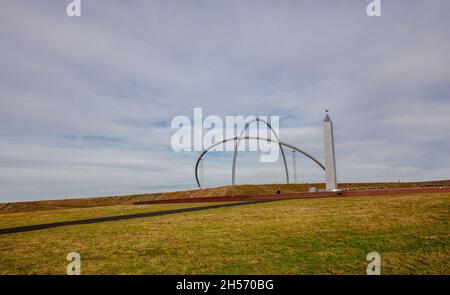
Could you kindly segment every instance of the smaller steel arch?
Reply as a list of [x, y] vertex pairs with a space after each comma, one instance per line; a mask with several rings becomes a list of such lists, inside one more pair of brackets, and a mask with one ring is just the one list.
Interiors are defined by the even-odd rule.
[[[235, 179], [236, 163], [238, 150], [240, 142], [245, 132], [253, 122], [257, 122], [257, 124], [260, 122], [265, 123], [271, 132], [275, 137], [277, 141], [281, 141], [278, 135], [272, 127], [267, 121], [263, 119], [258, 117], [258, 118], [253, 119], [246, 123], [244, 128], [236, 141], [235, 146], [233, 159], [232, 166], [232, 185], [235, 185]], [[285, 155], [283, 147], [281, 144], [279, 144], [284, 166], [286, 178], [286, 182], [288, 183], [290, 182], [289, 177], [289, 173], [288, 169]]]
[[[319, 161], [311, 155], [302, 149], [295, 146], [279, 140], [273, 140], [269, 138], [263, 138], [251, 136], [246, 136], [240, 138], [241, 139], [264, 140], [270, 142], [278, 143], [284, 146], [288, 147], [297, 151], [314, 161], [317, 165], [325, 171], [325, 166]], [[199, 188], [202, 188], [199, 181], [198, 176], [198, 166], [200, 161], [206, 153], [216, 146], [222, 144], [223, 144], [229, 141], [235, 141], [239, 139], [239, 138], [240, 137], [232, 137], [234, 138], [225, 139], [212, 145], [203, 151], [198, 158], [195, 167], [195, 176], [197, 184]]]

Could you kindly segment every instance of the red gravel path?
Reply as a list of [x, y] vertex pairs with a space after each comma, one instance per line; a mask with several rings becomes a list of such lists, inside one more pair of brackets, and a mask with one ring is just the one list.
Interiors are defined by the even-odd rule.
[[443, 187], [423, 188], [416, 187], [412, 188], [396, 188], [388, 189], [366, 190], [347, 190], [332, 192], [317, 192], [313, 193], [305, 192], [298, 193], [278, 194], [247, 195], [223, 196], [212, 196], [189, 198], [175, 199], [148, 201], [135, 202], [134, 205], [147, 204], [162, 204], [185, 203], [195, 203], [218, 202], [229, 202], [244, 201], [265, 200], [288, 199], [305, 199], [322, 198], [339, 197], [362, 196], [393, 195], [399, 195], [425, 193], [431, 193], [450, 192], [450, 187]]

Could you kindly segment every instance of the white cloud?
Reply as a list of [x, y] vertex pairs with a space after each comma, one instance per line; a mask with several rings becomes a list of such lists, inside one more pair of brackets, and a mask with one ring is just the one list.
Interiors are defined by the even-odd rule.
[[[120, 193], [159, 190], [163, 187], [189, 187], [194, 184], [192, 166], [195, 155], [173, 153], [170, 149], [170, 121], [174, 115], [192, 115], [193, 107], [203, 107], [205, 115], [280, 115], [282, 139], [302, 147], [321, 158], [323, 109], [330, 107], [334, 121], [337, 146], [339, 181], [352, 181], [446, 178], [450, 175], [450, 162], [441, 156], [450, 149], [449, 117], [450, 43], [448, 1], [385, 1], [381, 18], [369, 18], [365, 13], [366, 1], [323, 1], [282, 2], [236, 1], [195, 2], [165, 1], [83, 1], [82, 18], [70, 18], [65, 15], [65, 1], [4, 1], [0, 13], [0, 200], [46, 198], [103, 193]], [[283, 181], [276, 165], [258, 165], [258, 173], [253, 172], [255, 157], [242, 155], [238, 174], [243, 182]], [[208, 158], [208, 178], [215, 184], [229, 184], [228, 156]], [[302, 180], [320, 180], [321, 172], [305, 160]]]

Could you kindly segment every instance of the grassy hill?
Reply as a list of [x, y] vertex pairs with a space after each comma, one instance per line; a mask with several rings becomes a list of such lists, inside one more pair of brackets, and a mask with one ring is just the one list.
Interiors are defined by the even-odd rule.
[[[30, 232], [0, 235], [0, 274], [65, 274], [67, 262], [66, 255], [73, 250], [81, 254], [81, 274], [365, 274], [367, 253], [375, 251], [381, 254], [383, 274], [450, 274], [450, 241], [449, 230], [450, 210], [450, 193], [435, 193], [395, 196], [357, 197], [279, 201], [228, 208], [212, 209], [203, 211], [85, 225], [75, 225]], [[197, 204], [145, 205], [139, 206], [119, 205], [100, 206], [91, 199], [84, 204], [92, 207], [0, 214], [0, 228], [66, 220], [162, 210], [202, 205]], [[127, 197], [117, 197], [118, 202], [128, 202]]]
[[[142, 201], [161, 200], [168, 199], [219, 196], [254, 194], [272, 194], [278, 191], [284, 193], [307, 192], [309, 187], [316, 187], [319, 189], [325, 188], [325, 183], [311, 183], [309, 184], [275, 184], [253, 185], [240, 185], [182, 191], [146, 194], [142, 194], [119, 196], [108, 196], [88, 198], [71, 198], [56, 200], [35, 201], [25, 202], [0, 203], [0, 213], [26, 212], [75, 208], [82, 208], [100, 206], [125, 205], [131, 205], [135, 202]], [[450, 180], [441, 180], [439, 181], [411, 182], [389, 182], [367, 183], [340, 183], [339, 188], [359, 188], [382, 187], [394, 188], [405, 187], [412, 187], [434, 185], [439, 185], [450, 186]]]

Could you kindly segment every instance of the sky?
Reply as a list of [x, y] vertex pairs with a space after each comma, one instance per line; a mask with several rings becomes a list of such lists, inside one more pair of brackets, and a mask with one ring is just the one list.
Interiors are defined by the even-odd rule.
[[[3, 0], [0, 11], [0, 202], [156, 192], [196, 188], [192, 169], [198, 152], [173, 152], [170, 143], [172, 134], [171, 121], [177, 115], [192, 117], [195, 107], [202, 107], [204, 115], [280, 116], [280, 139], [304, 149], [323, 161], [323, 118], [328, 107], [333, 121], [338, 182], [402, 181], [450, 179], [450, 0], [414, 0], [381, 1], [381, 16], [369, 17], [366, 13], [367, 0], [262, 1], [155, 1], [81, 0], [81, 17], [66, 16], [66, 0], [47, 1]], [[272, 183], [285, 181], [281, 162], [260, 163], [256, 152], [239, 153], [236, 183]], [[232, 152], [215, 152], [205, 158], [205, 185], [230, 185]], [[309, 160], [299, 157], [297, 182], [324, 182], [324, 173]], [[292, 166], [291, 154], [287, 151], [290, 170]]]

